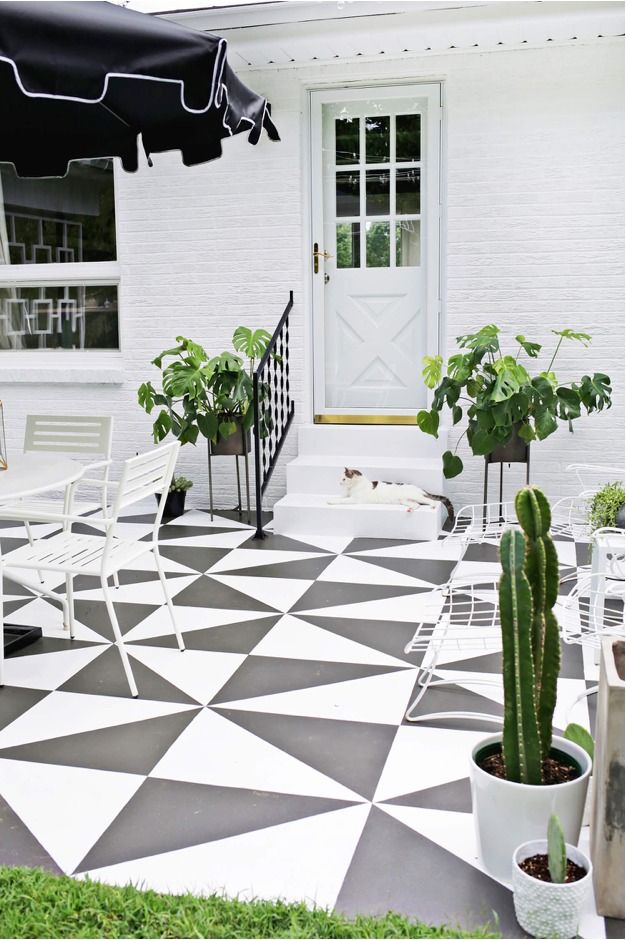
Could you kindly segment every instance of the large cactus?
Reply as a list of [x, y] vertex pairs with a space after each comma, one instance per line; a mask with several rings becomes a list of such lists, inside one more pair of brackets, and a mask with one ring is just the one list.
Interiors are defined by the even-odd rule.
[[538, 785], [542, 782], [542, 761], [549, 752], [552, 736], [552, 722], [556, 699], [557, 679], [560, 666], [560, 645], [558, 625], [552, 610], [557, 598], [559, 580], [556, 550], [549, 534], [550, 522], [550, 508], [544, 494], [535, 487], [526, 487], [517, 494], [516, 511], [523, 533], [511, 530], [503, 534], [500, 552], [503, 571], [499, 590], [503, 648], [504, 716], [503, 751], [507, 779]]

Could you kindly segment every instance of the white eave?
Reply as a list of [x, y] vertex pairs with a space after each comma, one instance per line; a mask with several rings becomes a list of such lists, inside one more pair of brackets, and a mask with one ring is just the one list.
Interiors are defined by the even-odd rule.
[[506, 0], [414, 2], [343, 2], [283, 0], [271, 2], [175, 11], [162, 14], [187, 26], [216, 33], [228, 39], [230, 60], [235, 68], [291, 67], [353, 59], [437, 54], [461, 51], [492, 51], [515, 47], [534, 47], [548, 43], [592, 42], [624, 36], [624, 3], [611, 0], [584, 2], [525, 0]]

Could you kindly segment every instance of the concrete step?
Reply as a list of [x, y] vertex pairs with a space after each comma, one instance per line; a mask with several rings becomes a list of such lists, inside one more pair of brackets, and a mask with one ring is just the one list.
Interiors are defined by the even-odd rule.
[[415, 484], [430, 493], [440, 494], [444, 493], [444, 480], [440, 458], [412, 458], [372, 457], [355, 455], [349, 456], [329, 456], [301, 455], [290, 462], [287, 466], [287, 493], [333, 493], [340, 495], [339, 483], [345, 466], [358, 469], [370, 479], [391, 482]]
[[447, 515], [443, 506], [431, 507], [421, 507], [410, 513], [403, 506], [368, 505], [329, 505], [328, 500], [332, 498], [332, 494], [290, 493], [277, 502], [274, 507], [274, 531], [279, 534], [294, 536], [299, 535], [330, 535], [417, 540], [435, 540], [438, 536]]
[[414, 425], [407, 426], [349, 425], [310, 425], [300, 425], [298, 432], [298, 452], [300, 456], [337, 456], [343, 458], [346, 453], [355, 456], [369, 456], [377, 458], [405, 458], [422, 459], [439, 457], [448, 447], [448, 428], [442, 427], [437, 439], [423, 433]]

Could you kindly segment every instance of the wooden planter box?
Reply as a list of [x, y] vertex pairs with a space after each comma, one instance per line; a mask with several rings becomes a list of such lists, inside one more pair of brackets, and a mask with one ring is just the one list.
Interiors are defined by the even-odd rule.
[[591, 828], [591, 855], [593, 867], [593, 882], [598, 913], [608, 917], [624, 918], [624, 852], [625, 848], [624, 829], [624, 776], [625, 772], [624, 723], [624, 641], [605, 638], [602, 643], [594, 767], [594, 795]]

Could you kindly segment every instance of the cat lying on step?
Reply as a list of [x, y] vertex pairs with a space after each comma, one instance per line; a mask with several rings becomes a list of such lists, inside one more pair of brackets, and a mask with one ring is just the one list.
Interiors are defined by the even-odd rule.
[[416, 485], [384, 482], [376, 480], [372, 481], [363, 475], [361, 471], [351, 468], [345, 468], [341, 481], [341, 487], [346, 495], [328, 500], [329, 504], [335, 505], [344, 504], [375, 504], [402, 505], [407, 507], [407, 511], [411, 512], [422, 505], [435, 507], [439, 501], [446, 507], [450, 521], [453, 522], [455, 517], [453, 506], [449, 499], [443, 496], [429, 494]]

